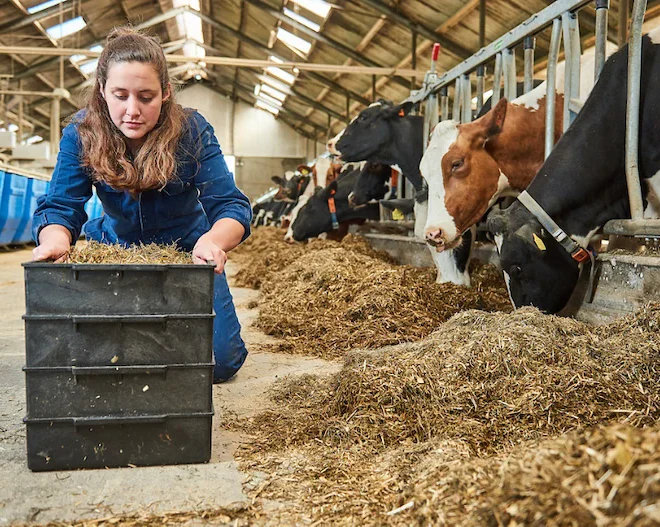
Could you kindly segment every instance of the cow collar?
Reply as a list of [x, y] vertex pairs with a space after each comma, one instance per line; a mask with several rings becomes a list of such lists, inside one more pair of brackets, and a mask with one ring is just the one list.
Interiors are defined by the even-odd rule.
[[336, 192], [335, 190], [330, 190], [330, 196], [328, 199], [328, 205], [331, 216], [333, 230], [339, 230], [339, 224], [336, 212], [336, 208], [334, 196]]
[[595, 275], [595, 260], [596, 254], [592, 247], [583, 248], [558, 225], [526, 190], [519, 194], [518, 199], [527, 210], [536, 217], [541, 224], [553, 237], [571, 256], [576, 261], [581, 264], [590, 259], [591, 265], [589, 285], [586, 295], [587, 301], [591, 302], [593, 294], [593, 287]]

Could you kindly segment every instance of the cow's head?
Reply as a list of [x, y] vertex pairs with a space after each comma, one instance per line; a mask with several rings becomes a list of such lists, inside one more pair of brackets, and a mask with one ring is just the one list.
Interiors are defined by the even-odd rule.
[[364, 204], [373, 199], [381, 199], [388, 191], [388, 184], [391, 174], [391, 169], [388, 165], [373, 163], [366, 163], [358, 177], [352, 191], [348, 197], [349, 206], [356, 207]]
[[[324, 232], [328, 232], [332, 230], [332, 220], [329, 208], [328, 201], [337, 191], [337, 181], [333, 181], [331, 184], [324, 188], [320, 187], [316, 188], [314, 193], [299, 210], [295, 219], [291, 224], [292, 236], [295, 241], [303, 241], [319, 235]], [[340, 206], [340, 200], [335, 205]]]
[[270, 179], [279, 185], [280, 189], [274, 199], [290, 202], [295, 202], [305, 189], [311, 178], [311, 175], [301, 175], [297, 174], [288, 179], [283, 178], [279, 176], [274, 176]]
[[515, 203], [505, 211], [495, 210], [488, 215], [488, 229], [495, 241], [499, 252], [501, 265], [512, 302], [516, 308], [528, 305], [534, 306], [547, 313], [556, 313], [566, 306], [577, 283], [579, 276], [579, 266], [566, 250], [560, 245], [520, 203]]
[[486, 143], [501, 132], [506, 117], [507, 103], [506, 99], [501, 99], [493, 109], [480, 118], [471, 123], [459, 124], [453, 121], [443, 121], [435, 127], [429, 144], [420, 164], [420, 170], [428, 185], [428, 215], [424, 231], [426, 241], [440, 251], [460, 243], [462, 233], [477, 222], [491, 205], [499, 190], [501, 173], [497, 164], [485, 148]]
[[408, 102], [400, 105], [394, 105], [391, 101], [380, 100], [372, 104], [355, 117], [345, 129], [327, 143], [327, 147], [330, 152], [341, 157], [345, 161], [359, 161], [366, 160], [382, 147], [392, 142], [391, 131], [388, 121], [408, 115], [414, 104]]

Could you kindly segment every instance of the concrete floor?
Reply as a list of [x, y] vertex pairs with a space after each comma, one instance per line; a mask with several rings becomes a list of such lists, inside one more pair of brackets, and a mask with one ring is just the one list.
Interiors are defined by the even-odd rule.
[[[67, 521], [92, 518], [130, 512], [187, 511], [229, 506], [247, 501], [242, 487], [249, 477], [239, 471], [232, 455], [242, 439], [238, 433], [222, 430], [215, 424], [213, 432], [213, 451], [211, 463], [200, 465], [31, 473], [26, 466], [25, 429], [22, 420], [26, 413], [24, 375], [21, 369], [24, 364], [24, 331], [22, 317], [25, 307], [22, 262], [31, 260], [30, 248], [0, 253], [0, 525], [27, 522]], [[248, 309], [248, 303], [258, 297], [258, 292], [240, 288], [231, 288], [250, 354], [243, 368], [232, 381], [214, 387], [214, 401], [216, 417], [229, 410], [242, 417], [253, 415], [266, 405], [265, 391], [275, 379], [289, 374], [330, 372], [338, 370], [339, 364], [315, 359], [271, 353], [266, 351], [277, 341], [250, 327], [257, 314], [257, 309]], [[228, 273], [230, 277], [235, 271], [229, 263]]]

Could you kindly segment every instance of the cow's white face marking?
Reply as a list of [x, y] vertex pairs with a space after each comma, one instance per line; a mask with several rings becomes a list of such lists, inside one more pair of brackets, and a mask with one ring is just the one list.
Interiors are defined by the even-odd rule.
[[395, 170], [400, 174], [403, 174], [402, 169], [397, 165], [399, 164], [394, 164], [396, 165], [391, 165], [391, 168]]
[[653, 219], [660, 218], [660, 170], [653, 176], [645, 181], [648, 186], [648, 192], [647, 197], [648, 203], [646, 208], [644, 211], [644, 218]]
[[458, 123], [448, 120], [439, 123], [434, 129], [431, 139], [420, 163], [420, 170], [427, 183], [429, 192], [427, 220], [423, 232], [433, 232], [441, 229], [447, 243], [455, 240], [458, 234], [454, 220], [446, 208], [445, 199], [446, 195], [441, 164], [443, 158], [447, 153], [450, 147], [456, 140], [458, 136]]
[[342, 154], [336, 149], [336, 144], [338, 143], [345, 131], [345, 129], [342, 129], [338, 134], [327, 142], [326, 146], [328, 150], [330, 153], [339, 156]]
[[660, 44], [660, 26], [655, 28], [648, 33], [648, 35], [650, 39], [653, 44]]
[[[510, 301], [514, 308], [516, 307], [511, 294], [510, 280], [510, 276], [507, 272], [503, 270], [503, 274]], [[501, 250], [503, 242], [503, 234], [498, 234], [494, 236], [494, 240], [497, 248], [497, 252], [501, 255]]]
[[293, 177], [296, 174], [292, 171], [286, 171], [285, 173], [285, 177], [286, 181], [290, 181]]
[[[284, 238], [288, 242], [293, 242], [293, 225], [301, 209], [307, 202], [310, 196], [311, 195], [303, 194], [299, 199], [297, 204], [292, 210], [290, 214], [290, 223]], [[312, 185], [308, 185], [308, 188], [314, 186]]]

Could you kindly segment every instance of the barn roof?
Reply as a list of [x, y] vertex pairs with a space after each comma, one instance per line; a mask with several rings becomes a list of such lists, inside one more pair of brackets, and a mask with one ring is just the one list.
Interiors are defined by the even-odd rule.
[[[432, 42], [441, 42], [442, 50], [437, 67], [442, 73], [480, 49], [480, 0], [304, 0], [48, 0], [4, 0], [0, 5], [0, 46], [52, 49], [56, 47], [97, 49], [112, 28], [129, 23], [158, 36], [169, 54], [204, 53], [206, 57], [228, 57], [266, 61], [269, 57], [294, 62], [413, 69], [412, 46], [416, 37], [416, 69], [424, 73], [429, 67]], [[399, 101], [408, 97], [413, 81], [411, 77], [302, 70], [296, 73], [277, 117], [305, 136], [325, 140], [329, 125], [333, 134], [375, 97]], [[75, 112], [83, 102], [82, 88], [89, 87], [94, 61], [23, 53], [20, 49], [0, 55], [0, 90], [9, 91], [4, 97], [9, 123], [18, 120], [17, 97], [12, 91], [50, 92], [62, 84], [72, 95], [62, 101], [62, 117]], [[266, 106], [277, 105], [270, 97], [283, 98], [268, 87], [256, 94], [255, 86], [278, 83], [272, 73], [258, 67], [211, 64], [171, 63], [173, 75], [182, 83], [203, 82], [216, 91], [253, 105], [259, 98]], [[486, 0], [486, 45], [550, 4], [552, 0]], [[47, 133], [50, 126], [49, 97], [37, 94], [28, 96], [23, 116], [35, 133]], [[596, 11], [592, 3], [580, 11], [581, 37], [587, 43], [592, 42]], [[543, 65], [549, 46], [549, 30], [536, 36], [536, 64]], [[609, 37], [616, 42], [619, 0], [612, 0], [609, 19]], [[660, 0], [651, 0], [648, 5], [647, 17], [660, 13]], [[58, 29], [66, 34], [60, 39]], [[421, 78], [414, 81], [419, 88]]]

